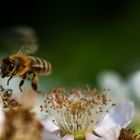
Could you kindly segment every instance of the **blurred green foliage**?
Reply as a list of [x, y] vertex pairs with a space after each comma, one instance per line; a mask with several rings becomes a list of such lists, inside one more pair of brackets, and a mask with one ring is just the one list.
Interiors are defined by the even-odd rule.
[[[36, 31], [39, 41], [40, 48], [36, 55], [41, 57], [46, 58], [52, 63], [53, 67], [53, 71], [52, 75], [47, 78], [42, 77], [43, 81], [47, 80], [54, 81], [55, 85], [75, 86], [84, 85], [88, 83], [92, 86], [96, 86], [96, 76], [103, 70], [107, 70], [109, 69], [114, 70], [120, 73], [125, 77], [135, 70], [139, 69], [140, 65], [139, 60], [140, 60], [139, 51], [140, 53], [139, 28], [140, 21], [139, 18], [140, 12], [139, 8], [140, 4], [139, 1], [113, 1], [105, 1], [101, 0], [100, 2], [95, 0], [93, 3], [84, 1], [78, 2], [58, 2], [54, 1], [54, 3], [47, 1], [38, 5], [38, 3], [34, 3], [37, 8], [30, 9], [30, 14], [26, 14], [29, 12], [28, 6], [25, 15], [21, 13], [21, 17], [14, 18], [14, 22], [8, 25], [4, 27], [6, 29], [13, 26], [20, 25], [28, 26], [32, 28]], [[8, 54], [9, 48], [2, 43], [1, 44], [1, 53], [4, 52]], [[3, 39], [1, 31], [1, 43]]]

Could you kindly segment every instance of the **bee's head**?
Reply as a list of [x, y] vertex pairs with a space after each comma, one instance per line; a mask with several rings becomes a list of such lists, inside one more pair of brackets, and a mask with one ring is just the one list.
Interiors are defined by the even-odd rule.
[[14, 62], [12, 61], [11, 61], [9, 57], [2, 59], [1, 62], [1, 70], [2, 78], [7, 77], [9, 77], [13, 71], [15, 66]]

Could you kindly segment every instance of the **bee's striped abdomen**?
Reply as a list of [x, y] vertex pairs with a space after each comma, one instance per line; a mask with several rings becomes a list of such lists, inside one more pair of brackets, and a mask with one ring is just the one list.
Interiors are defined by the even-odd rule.
[[31, 69], [37, 73], [44, 74], [50, 74], [51, 72], [51, 64], [45, 60], [43, 59], [41, 59], [37, 57], [30, 57], [31, 61]]

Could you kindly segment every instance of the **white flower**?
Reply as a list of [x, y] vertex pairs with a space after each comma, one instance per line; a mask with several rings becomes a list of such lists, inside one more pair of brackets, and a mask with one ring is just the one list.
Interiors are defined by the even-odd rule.
[[[110, 99], [109, 99], [104, 91], [98, 93], [94, 91], [90, 91], [89, 89], [84, 91], [79, 90], [75, 90], [71, 92], [71, 97], [65, 90], [61, 89], [55, 89], [51, 91], [51, 92], [45, 99], [45, 104], [41, 107], [42, 111], [46, 114], [48, 119], [46, 119], [43, 123], [47, 130], [62, 137], [63, 137], [64, 140], [79, 140], [83, 139], [90, 140], [117, 140], [118, 137], [121, 129], [124, 128], [131, 122], [134, 115], [134, 105], [132, 102], [126, 101], [122, 102], [119, 104], [112, 107], [106, 113], [106, 108], [105, 108], [107, 104], [110, 104]], [[98, 96], [99, 98], [96, 97]]]
[[[92, 134], [94, 133], [91, 133], [85, 132], [85, 139], [88, 140], [118, 140], [119, 135], [122, 128], [126, 128], [132, 120], [134, 115], [134, 104], [131, 102], [123, 102], [111, 108], [107, 114], [105, 116], [99, 125], [95, 128], [95, 132], [102, 137], [98, 137], [94, 135]], [[46, 120], [42, 123], [46, 126], [48, 126], [45, 128], [49, 130], [47, 131], [50, 131], [54, 133], [58, 132], [59, 128], [59, 127], [56, 126], [48, 120]], [[70, 134], [72, 135], [66, 135], [62, 138], [65, 140], [74, 140], [74, 135]]]
[[110, 90], [112, 94], [111, 97], [112, 95], [113, 99], [114, 99], [118, 101], [123, 101], [128, 99], [129, 98], [128, 95], [128, 89], [127, 85], [121, 76], [121, 74], [120, 76], [117, 72], [111, 71], [104, 71], [102, 72], [98, 75], [97, 80], [99, 87], [103, 88], [110, 89]]
[[[103, 134], [95, 130], [99, 127], [98, 126], [106, 113], [110, 118], [113, 117], [115, 112], [111, 109], [108, 114], [107, 111], [108, 112], [107, 108], [110, 107], [107, 105], [113, 105], [111, 101], [107, 95], [105, 90], [98, 93], [97, 92], [96, 90], [92, 90], [92, 91], [88, 89], [81, 91], [83, 90], [73, 90], [69, 93], [72, 93], [70, 94], [63, 89], [53, 89], [50, 94], [46, 96], [43, 107], [42, 105], [41, 107], [42, 111], [46, 114], [48, 119], [44, 122], [43, 123], [49, 131], [53, 132], [54, 133], [58, 133], [64, 139], [69, 140], [92, 139], [93, 136], [95, 139], [95, 135], [99, 137]], [[111, 120], [113, 121], [119, 121], [114, 119]], [[117, 108], [114, 110], [117, 110], [118, 106], [114, 107]], [[110, 120], [107, 122], [110, 123]], [[122, 116], [123, 118], [123, 113]]]
[[[111, 108], [104, 118], [100, 124], [96, 129], [96, 131], [100, 136], [101, 134], [102, 138], [101, 140], [117, 140], [119, 136], [120, 132], [120, 131], [122, 128], [126, 128], [130, 123], [132, 120], [134, 116], [134, 104], [132, 102], [126, 101], [125, 102], [121, 102], [121, 103]], [[100, 138], [96, 138], [95, 140], [100, 140]]]

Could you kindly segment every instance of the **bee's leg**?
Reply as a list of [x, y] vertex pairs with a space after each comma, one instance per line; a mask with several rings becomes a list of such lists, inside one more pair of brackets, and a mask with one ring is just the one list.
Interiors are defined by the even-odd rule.
[[14, 77], [12, 76], [15, 76], [17, 71], [15, 70], [12, 74], [10, 78], [8, 79], [7, 84], [8, 85], [9, 85], [9, 81]]
[[22, 88], [21, 87], [23, 86], [24, 82], [27, 78], [27, 73], [25, 73], [22, 77], [22, 79], [19, 84], [19, 88], [22, 93]]
[[31, 75], [32, 73], [32, 80], [31, 78], [32, 82], [32, 84], [31, 82], [32, 86], [33, 90], [37, 92], [38, 86], [37, 87], [38, 83], [38, 78], [35, 72], [33, 71], [29, 71], [28, 74]]
[[32, 81], [32, 86], [33, 90], [37, 91], [38, 89], [38, 85], [37, 87], [38, 83], [38, 78], [36, 74], [36, 73], [33, 72]]

